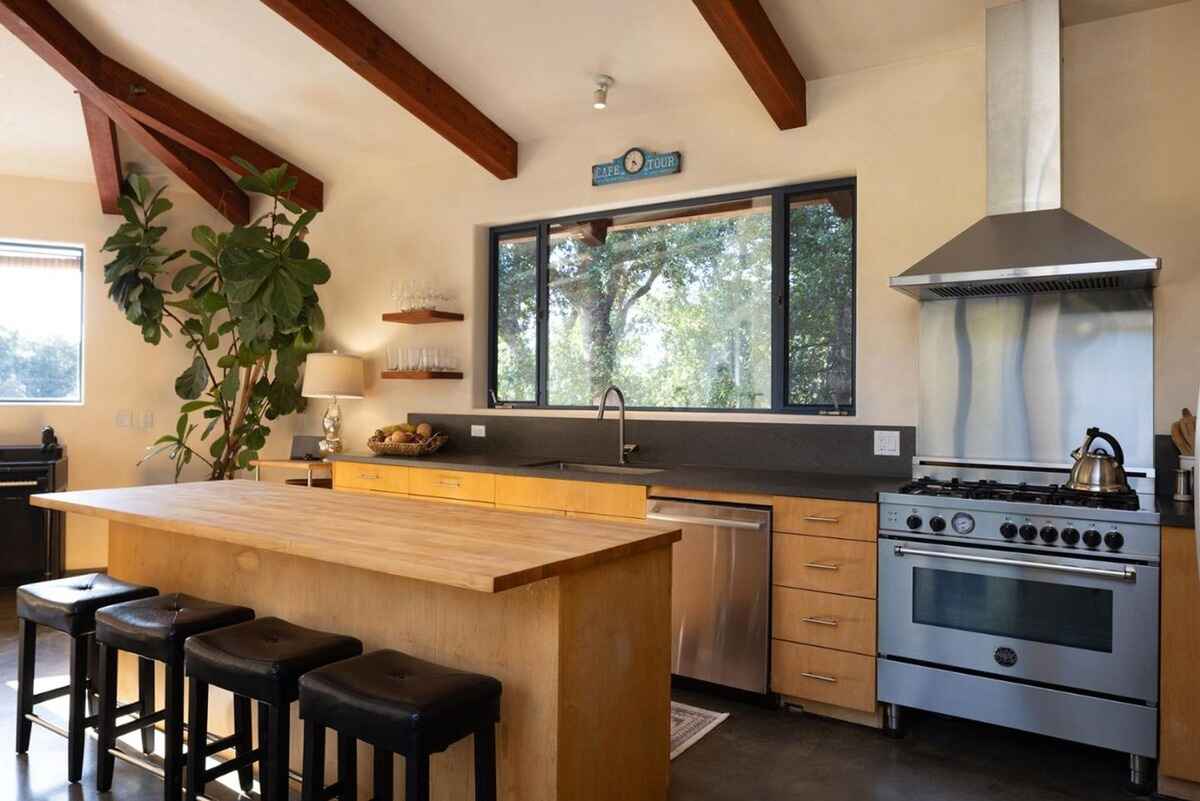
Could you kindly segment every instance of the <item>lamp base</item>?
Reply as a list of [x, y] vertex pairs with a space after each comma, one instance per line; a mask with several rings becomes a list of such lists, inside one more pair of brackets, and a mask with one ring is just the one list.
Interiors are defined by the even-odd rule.
[[343, 443], [341, 437], [341, 411], [335, 396], [323, 416], [322, 424], [325, 435], [324, 439], [320, 441], [319, 448], [322, 453], [340, 453], [343, 449]]

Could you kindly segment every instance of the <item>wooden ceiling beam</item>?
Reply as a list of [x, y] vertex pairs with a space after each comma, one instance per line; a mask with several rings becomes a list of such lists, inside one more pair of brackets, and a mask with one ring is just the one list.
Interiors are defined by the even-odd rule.
[[261, 0], [269, 7], [373, 85], [500, 179], [517, 177], [518, 145], [514, 140], [452, 87], [345, 0]]
[[97, 184], [102, 212], [106, 214], [121, 214], [118, 203], [123, 177], [115, 123], [104, 112], [80, 93], [80, 98], [94, 171]]
[[695, 5], [780, 129], [786, 130], [806, 125], [806, 82], [776, 30], [758, 0], [694, 0]]
[[[283, 163], [282, 159], [149, 82], [101, 53], [46, 0], [0, 0], [0, 23], [62, 75], [87, 101], [164, 163], [173, 172], [235, 224], [243, 224], [249, 220], [249, 201], [236, 185], [207, 154], [219, 151], [227, 153], [221, 162], [240, 172], [229, 158], [235, 154], [263, 169]], [[309, 175], [308, 192], [301, 196], [299, 185], [292, 198], [308, 208], [321, 209], [323, 185]], [[152, 96], [143, 109], [129, 99], [123, 99], [113, 95]], [[198, 142], [207, 142], [208, 151], [184, 152]], [[142, 122], [147, 119], [156, 119], [158, 130], [153, 130]], [[301, 171], [289, 167], [298, 177]]]

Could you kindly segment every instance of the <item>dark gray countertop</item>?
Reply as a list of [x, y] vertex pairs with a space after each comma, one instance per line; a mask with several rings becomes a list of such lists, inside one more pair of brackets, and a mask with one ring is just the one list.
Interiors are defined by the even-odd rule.
[[[534, 457], [511, 457], [480, 454], [442, 454], [419, 458], [383, 457], [368, 453], [345, 453], [326, 457], [331, 461], [347, 461], [372, 464], [458, 470], [649, 486], [654, 485], [686, 489], [719, 491], [868, 502], [875, 502], [879, 492], [895, 490], [906, 482], [905, 477], [818, 473], [697, 466], [680, 466], [664, 467], [661, 472], [639, 475], [620, 475], [597, 473], [565, 473], [544, 467], [530, 467], [531, 462], [542, 461]], [[637, 467], [654, 467], [638, 463]]]
[[1183, 528], [1195, 528], [1194, 506], [1192, 502], [1184, 502], [1176, 501], [1169, 497], [1158, 497], [1158, 503], [1161, 525], [1170, 527]]

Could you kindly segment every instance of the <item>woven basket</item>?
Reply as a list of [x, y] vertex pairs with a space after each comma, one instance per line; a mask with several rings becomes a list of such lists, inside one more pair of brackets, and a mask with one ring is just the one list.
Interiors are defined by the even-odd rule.
[[449, 439], [448, 435], [439, 433], [425, 440], [406, 443], [389, 443], [373, 437], [367, 440], [367, 447], [376, 454], [381, 455], [416, 457], [430, 455], [438, 451]]

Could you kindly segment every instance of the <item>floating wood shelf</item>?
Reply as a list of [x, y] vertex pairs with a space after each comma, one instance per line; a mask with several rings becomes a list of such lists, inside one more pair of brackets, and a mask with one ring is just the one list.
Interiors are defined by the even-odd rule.
[[465, 318], [463, 314], [433, 309], [419, 309], [408, 311], [385, 313], [382, 318], [386, 322], [409, 324], [425, 324], [461, 321]]
[[385, 379], [408, 380], [460, 379], [464, 378], [462, 372], [437, 371], [382, 371], [381, 378]]

